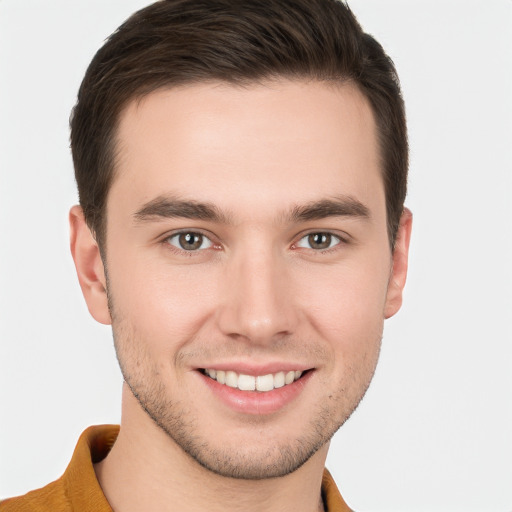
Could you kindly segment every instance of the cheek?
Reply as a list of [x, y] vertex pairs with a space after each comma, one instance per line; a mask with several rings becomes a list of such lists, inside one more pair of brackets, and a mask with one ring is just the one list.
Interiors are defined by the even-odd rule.
[[304, 309], [310, 323], [323, 338], [329, 341], [333, 351], [341, 351], [348, 357], [350, 353], [357, 355], [367, 350], [378, 351], [384, 322], [384, 310], [387, 288], [387, 270], [385, 266], [376, 264], [372, 267], [364, 265], [350, 265], [320, 269], [316, 272], [309, 272], [308, 285], [305, 289], [303, 302], [308, 305]]
[[125, 265], [117, 265], [109, 276], [109, 285], [113, 306], [115, 319], [121, 322], [128, 322], [143, 341], [151, 341], [152, 350], [164, 350], [172, 344], [174, 348], [187, 341], [187, 337], [192, 336], [210, 314], [213, 305], [214, 283], [211, 276], [201, 269], [201, 265], [181, 266], [162, 265], [162, 261], [156, 262], [147, 259], [132, 262]]

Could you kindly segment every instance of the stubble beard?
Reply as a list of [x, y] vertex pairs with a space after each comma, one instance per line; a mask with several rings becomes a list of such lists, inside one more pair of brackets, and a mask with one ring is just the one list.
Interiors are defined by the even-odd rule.
[[228, 446], [221, 448], [214, 446], [211, 440], [200, 434], [194, 413], [180, 402], [168, 400], [163, 389], [155, 389], [141, 388], [139, 380], [125, 377], [125, 381], [142, 408], [159, 428], [163, 430], [178, 447], [202, 467], [215, 474], [223, 477], [248, 480], [257, 480], [282, 477], [297, 470], [319, 450], [333, 435], [337, 428], [330, 432], [323, 429], [324, 423], [317, 422], [310, 430], [312, 434], [279, 445], [265, 446], [260, 444], [256, 450], [248, 450], [242, 446]]
[[[351, 369], [335, 392], [322, 397], [314, 407], [302, 430], [303, 434], [295, 438], [265, 446], [255, 440], [251, 448], [239, 445], [220, 448], [214, 445], [210, 436], [203, 435], [198, 423], [201, 419], [201, 411], [195, 411], [183, 401], [171, 399], [162, 378], [147, 353], [145, 342], [137, 336], [134, 329], [117, 320], [109, 299], [116, 353], [124, 380], [141, 407], [158, 427], [186, 454], [205, 469], [223, 477], [250, 480], [257, 480], [282, 477], [297, 470], [325, 445], [352, 414], [366, 393], [374, 373], [378, 357], [364, 357], [366, 368]], [[362, 380], [355, 372], [362, 370], [366, 377]]]

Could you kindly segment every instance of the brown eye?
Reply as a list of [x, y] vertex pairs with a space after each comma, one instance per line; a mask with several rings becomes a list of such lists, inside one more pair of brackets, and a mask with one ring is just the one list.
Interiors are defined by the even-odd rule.
[[327, 232], [314, 232], [307, 235], [302, 238], [296, 245], [298, 247], [317, 250], [324, 250], [333, 247], [341, 242], [341, 240], [339, 237]]
[[194, 232], [182, 232], [172, 236], [167, 239], [170, 244], [179, 249], [187, 251], [195, 251], [209, 248], [213, 245], [211, 241], [205, 236], [200, 233]]
[[325, 249], [330, 247], [331, 245], [332, 236], [327, 233], [315, 233], [308, 235], [308, 242], [311, 248], [316, 249]]

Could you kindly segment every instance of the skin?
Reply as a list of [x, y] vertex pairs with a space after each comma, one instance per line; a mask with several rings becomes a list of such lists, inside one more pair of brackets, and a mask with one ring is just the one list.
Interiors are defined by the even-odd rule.
[[[114, 510], [248, 510], [313, 511], [319, 508], [321, 478], [330, 438], [351, 414], [368, 388], [378, 359], [384, 320], [399, 310], [406, 276], [411, 214], [405, 209], [393, 253], [387, 237], [384, 189], [380, 170], [375, 123], [369, 103], [354, 86], [282, 80], [241, 88], [217, 82], [157, 91], [127, 106], [119, 121], [117, 173], [108, 197], [105, 262], [78, 206], [71, 209], [71, 247], [82, 289], [92, 316], [101, 323], [112, 323], [117, 354], [125, 378], [121, 433], [109, 456], [95, 467], [99, 481]], [[209, 388], [198, 369], [230, 365], [286, 364], [310, 370], [297, 396], [272, 413], [242, 412], [227, 405]], [[180, 200], [210, 205], [219, 214], [216, 218], [184, 218]], [[177, 231], [203, 234], [203, 245], [196, 250], [181, 249]], [[331, 200], [327, 215], [292, 216], [292, 212]], [[360, 205], [366, 211], [340, 215], [340, 208], [333, 212], [332, 204]], [[330, 248], [310, 244], [314, 233], [330, 236]], [[155, 204], [167, 203], [167, 215], [155, 215]]]

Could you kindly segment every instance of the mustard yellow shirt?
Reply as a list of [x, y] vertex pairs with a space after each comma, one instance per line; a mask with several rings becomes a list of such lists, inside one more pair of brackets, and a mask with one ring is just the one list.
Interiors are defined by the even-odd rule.
[[[119, 432], [119, 426], [113, 425], [102, 425], [90, 427], [84, 431], [80, 437], [68, 467], [61, 478], [40, 489], [32, 491], [22, 496], [8, 499], [0, 502], [0, 512], [113, 512], [102, 491], [95, 474], [93, 464], [105, 458], [113, 445]], [[322, 492], [326, 506], [328, 512], [352, 512], [343, 500], [329, 472], [325, 469], [322, 482]]]

